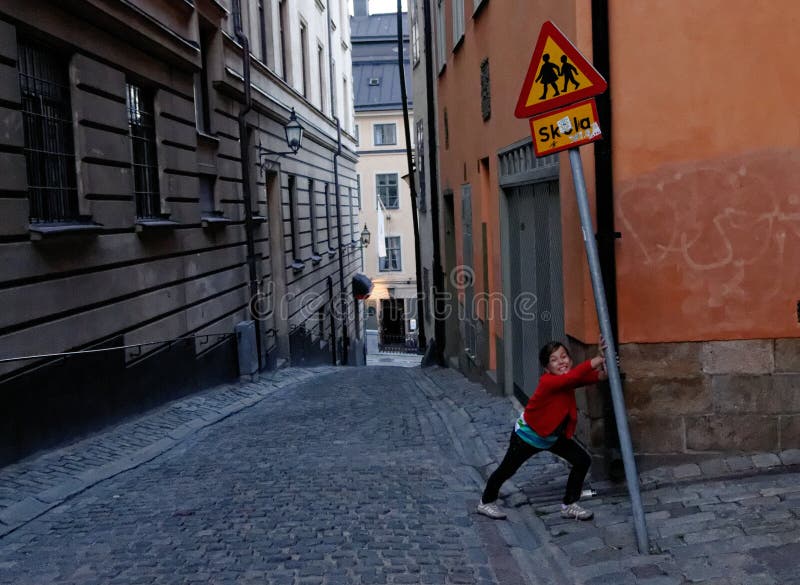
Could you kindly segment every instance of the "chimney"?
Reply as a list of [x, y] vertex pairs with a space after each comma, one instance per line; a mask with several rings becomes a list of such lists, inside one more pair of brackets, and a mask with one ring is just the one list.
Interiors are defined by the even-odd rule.
[[368, 16], [368, 0], [354, 0], [354, 17], [364, 16]]

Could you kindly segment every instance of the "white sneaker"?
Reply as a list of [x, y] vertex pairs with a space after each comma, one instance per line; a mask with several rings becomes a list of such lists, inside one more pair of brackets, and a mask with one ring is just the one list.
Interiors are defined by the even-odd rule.
[[579, 520], [590, 520], [593, 516], [593, 512], [585, 509], [576, 502], [571, 504], [566, 507], [562, 507], [561, 513], [561, 517]]
[[484, 503], [481, 501], [477, 508], [478, 513], [482, 514], [493, 519], [504, 519], [507, 517], [506, 513], [502, 511], [498, 505], [494, 503]]

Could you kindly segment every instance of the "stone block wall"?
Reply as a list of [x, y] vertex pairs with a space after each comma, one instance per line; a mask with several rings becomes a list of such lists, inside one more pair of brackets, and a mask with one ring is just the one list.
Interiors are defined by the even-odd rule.
[[800, 339], [776, 339], [653, 344], [627, 344], [620, 347], [621, 366], [625, 375], [624, 391], [634, 449], [637, 455], [685, 455], [688, 460], [693, 456], [792, 449], [800, 447]]

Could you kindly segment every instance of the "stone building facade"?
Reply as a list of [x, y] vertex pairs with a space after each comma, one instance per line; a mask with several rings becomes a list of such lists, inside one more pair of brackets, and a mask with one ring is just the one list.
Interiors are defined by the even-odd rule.
[[[262, 370], [286, 363], [352, 363], [360, 339], [349, 280], [361, 264], [357, 230], [352, 229], [356, 194], [355, 153], [348, 15], [345, 1], [94, 0], [75, 2], [1, 0], [0, 5], [0, 241], [2, 313], [0, 335], [0, 386], [4, 398], [0, 460], [10, 460], [35, 448], [178, 394], [238, 376], [235, 325], [253, 320]], [[284, 129], [294, 119], [304, 128], [298, 151], [287, 148]]]

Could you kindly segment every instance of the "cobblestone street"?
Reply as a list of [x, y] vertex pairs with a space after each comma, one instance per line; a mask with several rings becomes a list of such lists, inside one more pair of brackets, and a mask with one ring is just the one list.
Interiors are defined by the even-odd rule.
[[738, 458], [707, 465], [655, 470], [643, 475], [643, 494], [653, 554], [637, 555], [625, 488], [594, 482], [600, 493], [585, 504], [597, 513], [592, 522], [563, 521], [557, 511], [566, 468], [550, 454], [535, 456], [501, 492], [510, 520], [496, 523], [474, 513], [484, 479], [503, 454], [516, 407], [506, 398], [492, 396], [451, 370], [388, 367], [285, 369], [255, 383], [219, 387], [184, 399], [66, 447], [41, 454], [0, 470], [0, 584], [258, 583], [277, 584], [421, 583], [518, 585], [525, 583], [627, 584], [740, 583], [744, 585], [800, 583], [795, 561], [800, 551], [800, 487], [796, 451]]

